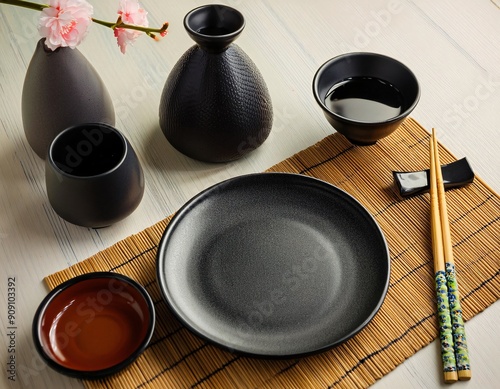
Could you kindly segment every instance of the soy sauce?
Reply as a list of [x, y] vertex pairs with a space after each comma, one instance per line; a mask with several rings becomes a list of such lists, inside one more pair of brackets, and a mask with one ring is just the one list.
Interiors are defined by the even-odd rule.
[[325, 100], [325, 104], [329, 110], [343, 117], [363, 122], [375, 122], [386, 121], [399, 115], [403, 109], [403, 96], [399, 90], [389, 83], [377, 78], [367, 77], [354, 77], [342, 81], [334, 85], [327, 94]]

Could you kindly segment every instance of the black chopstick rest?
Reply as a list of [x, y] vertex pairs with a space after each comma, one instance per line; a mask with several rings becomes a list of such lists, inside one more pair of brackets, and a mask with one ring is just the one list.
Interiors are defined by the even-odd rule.
[[[429, 184], [429, 169], [411, 172], [405, 172], [393, 171], [394, 180], [402, 197], [408, 197], [428, 192], [430, 187]], [[474, 178], [474, 174], [466, 158], [463, 158], [448, 164], [441, 166], [445, 190], [463, 186], [472, 182]]]

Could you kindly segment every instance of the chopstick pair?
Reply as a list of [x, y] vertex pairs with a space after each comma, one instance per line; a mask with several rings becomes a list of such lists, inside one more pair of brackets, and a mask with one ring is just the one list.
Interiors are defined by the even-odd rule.
[[435, 131], [433, 128], [430, 143], [430, 189], [431, 211], [431, 228], [437, 301], [437, 307], [444, 378], [445, 383], [451, 383], [460, 380], [470, 380], [471, 372], [463, 319], [453, 257], [452, 246], [445, 194]]

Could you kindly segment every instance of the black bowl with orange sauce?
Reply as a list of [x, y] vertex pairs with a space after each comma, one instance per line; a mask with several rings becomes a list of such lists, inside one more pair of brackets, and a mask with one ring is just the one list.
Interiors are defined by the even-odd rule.
[[62, 374], [83, 379], [96, 379], [116, 373], [131, 363], [145, 350], [152, 336], [155, 323], [155, 311], [153, 301], [145, 289], [135, 281], [123, 275], [107, 272], [95, 272], [79, 276], [62, 283], [50, 292], [41, 303], [35, 315], [33, 323], [33, 337], [36, 349], [48, 365]]

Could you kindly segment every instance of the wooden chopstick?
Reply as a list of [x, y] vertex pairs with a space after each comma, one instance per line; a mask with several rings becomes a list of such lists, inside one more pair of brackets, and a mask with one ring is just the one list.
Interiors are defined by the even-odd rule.
[[449, 307], [451, 319], [454, 351], [455, 355], [455, 362], [459, 380], [469, 380], [471, 377], [471, 372], [465, 330], [455, 269], [453, 254], [451, 237], [446, 200], [436, 135], [433, 128], [431, 139], [432, 143], [431, 147], [434, 155], [434, 163], [431, 167], [435, 174], [435, 185], [437, 188], [437, 193], [443, 250], [444, 267], [445, 273]]
[[441, 346], [441, 354], [443, 367], [444, 383], [452, 383], [458, 380], [453, 338], [452, 329], [451, 316], [449, 307], [448, 292], [446, 278], [444, 254], [440, 210], [437, 187], [436, 170], [436, 158], [434, 144], [435, 135], [433, 130], [430, 142], [430, 192], [431, 214], [431, 231], [436, 294], [437, 300], [437, 310], [439, 326], [439, 335]]

